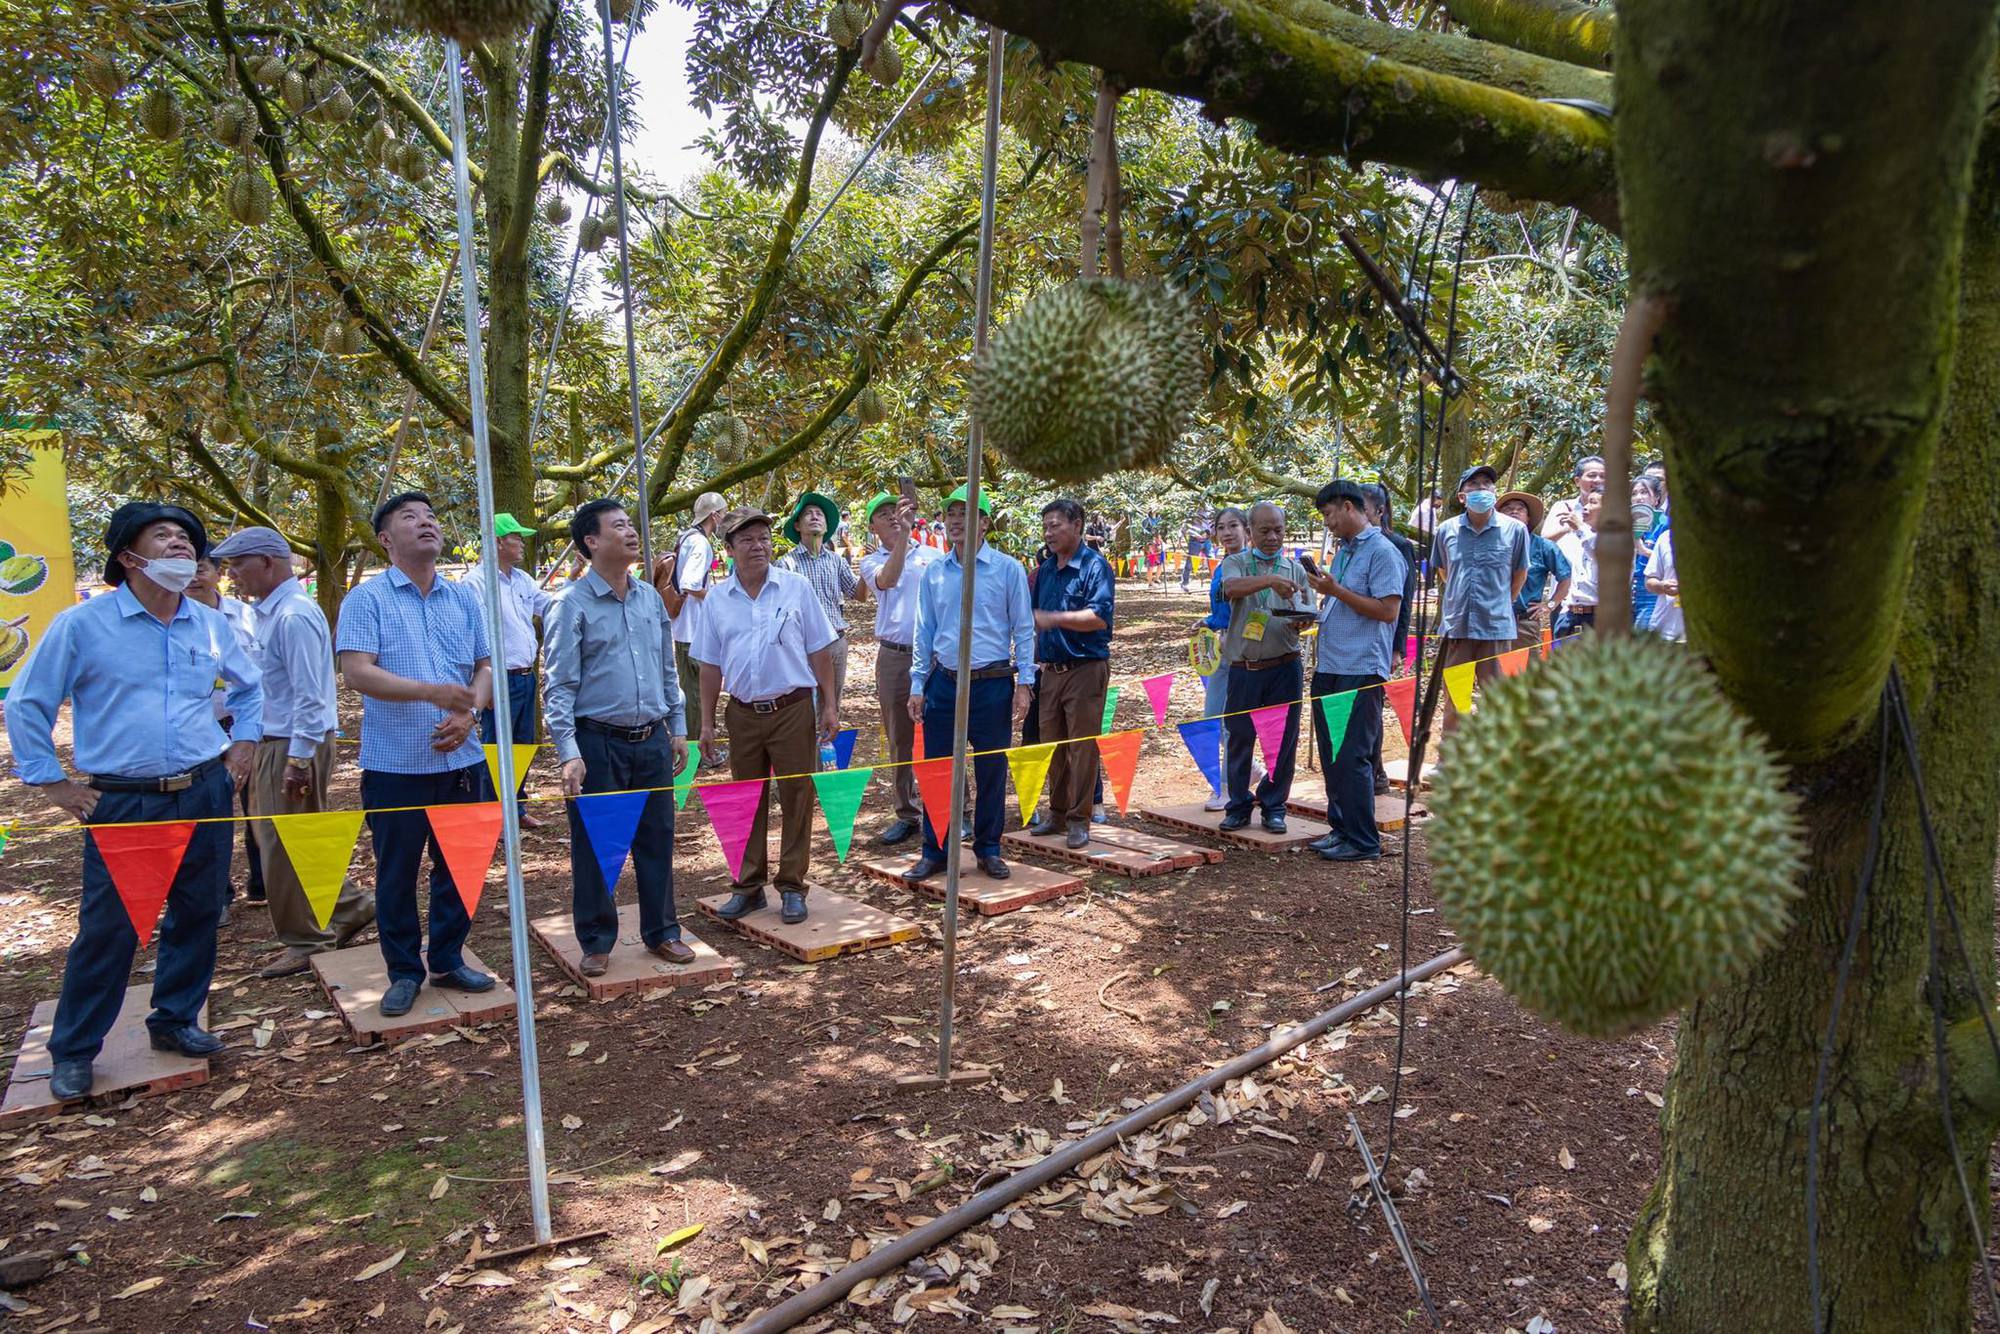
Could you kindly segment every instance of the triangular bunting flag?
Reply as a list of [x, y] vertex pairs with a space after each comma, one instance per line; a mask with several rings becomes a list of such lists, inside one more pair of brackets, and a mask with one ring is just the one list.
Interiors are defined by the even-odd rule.
[[1097, 740], [1097, 750], [1106, 775], [1109, 779], [1119, 812], [1123, 816], [1128, 810], [1143, 737], [1142, 730], [1127, 730], [1101, 737]]
[[635, 791], [583, 795], [575, 799], [574, 804], [601, 872], [607, 893], [615, 902], [617, 884], [627, 860], [631, 844], [651, 793]]
[[89, 830], [142, 945], [149, 945], [195, 826], [193, 820], [167, 823], [106, 825]]
[[748, 779], [727, 783], [705, 783], [696, 789], [714, 827], [733, 881], [739, 877], [756, 813], [764, 792], [764, 779]]
[[1043, 743], [1012, 748], [1006, 754], [1016, 791], [1023, 825], [1029, 823], [1042, 798], [1048, 772], [1057, 743]]
[[1266, 768], [1276, 772], [1283, 744], [1288, 712], [1294, 705], [1280, 703], [1253, 710], [1249, 716], [1262, 749]]
[[843, 771], [850, 766], [858, 736], [858, 728], [847, 728], [838, 732], [834, 739], [834, 745], [837, 767]]
[[1455, 709], [1463, 715], [1472, 710], [1476, 664], [1464, 663], [1445, 668], [1442, 674], [1446, 688]]
[[925, 758], [925, 736], [923, 723], [919, 721], [913, 725], [913, 736], [912, 740], [913, 752], [913, 761], [922, 762]]
[[322, 930], [327, 926], [345, 881], [364, 814], [360, 809], [279, 815], [269, 818], [311, 908], [316, 923]]
[[1170, 672], [1143, 679], [1141, 683], [1153, 708], [1156, 726], [1164, 726], [1167, 718], [1175, 674]]
[[1185, 744], [1214, 793], [1220, 794], [1223, 782], [1222, 764], [1220, 755], [1222, 720], [1214, 716], [1179, 724], [1178, 730]]
[[1343, 742], [1347, 728], [1358, 692], [1347, 691], [1321, 696], [1318, 702], [1324, 719], [1331, 747], [1336, 754]]
[[694, 778], [700, 759], [700, 746], [698, 741], [690, 740], [687, 745], [687, 757], [682, 769], [675, 777], [673, 785], [674, 802], [677, 811], [684, 808], [694, 782]]
[[820, 807], [833, 841], [839, 862], [844, 863], [847, 858], [855, 822], [865, 789], [873, 773], [873, 768], [843, 769], [818, 772], [812, 775]]
[[1120, 693], [1120, 687], [1114, 685], [1108, 688], [1100, 729], [1100, 736], [1109, 732]]
[[1552, 655], [1553, 647], [1553, 632], [1551, 627], [1544, 625], [1541, 636], [1542, 656], [1546, 659]]
[[1498, 663], [1501, 674], [1509, 676], [1517, 674], [1526, 669], [1530, 659], [1530, 650], [1524, 647], [1499, 655]]
[[434, 836], [456, 887], [468, 918], [474, 916], [501, 832], [502, 810], [498, 801], [475, 803], [454, 803], [426, 808]]
[[[521, 783], [528, 767], [539, 748], [540, 744], [516, 742], [512, 745], [513, 759], [513, 770], [517, 786]], [[498, 745], [486, 743], [483, 747], [493, 791], [497, 795], [501, 790]]]
[[[951, 806], [951, 781], [952, 759], [947, 755], [939, 758], [917, 760], [913, 767], [923, 805], [941, 847], [949, 841]], [[917, 734], [920, 741], [922, 734], [920, 729]]]
[[1406, 746], [1413, 736], [1417, 679], [1414, 675], [1390, 680], [1384, 687], [1385, 698], [1391, 707], [1404, 735]]

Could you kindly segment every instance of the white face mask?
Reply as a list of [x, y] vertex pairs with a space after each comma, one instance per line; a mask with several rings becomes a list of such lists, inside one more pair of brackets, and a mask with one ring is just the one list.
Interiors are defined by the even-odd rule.
[[146, 561], [143, 571], [147, 578], [171, 592], [181, 593], [195, 579], [197, 572], [197, 562], [190, 558], [157, 558]]

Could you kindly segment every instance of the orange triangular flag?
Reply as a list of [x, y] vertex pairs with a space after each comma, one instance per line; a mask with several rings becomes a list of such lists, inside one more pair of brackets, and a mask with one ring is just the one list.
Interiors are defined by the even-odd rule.
[[1102, 736], [1097, 739], [1097, 750], [1106, 775], [1109, 779], [1120, 815], [1128, 813], [1133, 784], [1143, 738], [1143, 730], [1129, 730]]
[[1415, 702], [1417, 680], [1413, 675], [1389, 681], [1384, 688], [1385, 696], [1403, 732], [1406, 744], [1413, 739]]
[[500, 802], [456, 803], [426, 808], [434, 836], [468, 917], [474, 916], [501, 832], [502, 814]]
[[1553, 632], [1551, 627], [1544, 626], [1541, 633], [1542, 656], [1546, 659], [1552, 655], [1553, 649]]
[[149, 945], [196, 825], [192, 820], [163, 823], [104, 825], [89, 831], [142, 946]]
[[913, 727], [913, 761], [922, 761], [925, 757], [925, 738], [923, 725], [920, 721]]
[[952, 759], [948, 755], [934, 759], [918, 760], [913, 767], [923, 804], [940, 847], [947, 845], [950, 828]]
[[1524, 647], [1499, 655], [1498, 663], [1501, 674], [1510, 676], [1521, 672], [1526, 669], [1530, 658], [1530, 650]]

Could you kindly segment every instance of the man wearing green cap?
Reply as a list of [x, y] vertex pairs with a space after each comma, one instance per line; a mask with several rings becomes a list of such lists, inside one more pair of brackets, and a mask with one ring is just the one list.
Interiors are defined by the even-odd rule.
[[861, 560], [862, 585], [876, 601], [875, 637], [877, 642], [876, 689], [892, 767], [895, 819], [875, 840], [880, 846], [895, 846], [922, 832], [922, 816], [913, 766], [915, 723], [908, 711], [917, 596], [926, 567], [942, 557], [939, 551], [916, 540], [911, 533], [919, 518], [914, 504], [883, 491], [869, 501], [864, 520], [881, 546]]
[[841, 523], [840, 511], [832, 498], [810, 490], [802, 495], [781, 531], [795, 546], [777, 564], [808, 579], [837, 635], [832, 645], [836, 701], [844, 697], [848, 663], [847, 625], [840, 603], [856, 594], [861, 584], [858, 575], [845, 558], [826, 544]]
[[[499, 601], [504, 641], [501, 654], [508, 681], [512, 740], [519, 745], [536, 741], [538, 647], [535, 620], [549, 614], [551, 596], [540, 587], [530, 572], [519, 568], [525, 554], [525, 539], [535, 531], [519, 522], [510, 512], [496, 513], [494, 528]], [[498, 744], [493, 710], [489, 707], [479, 714], [481, 737], [486, 744]], [[484, 578], [474, 569], [463, 580], [484, 598]], [[522, 826], [537, 829], [544, 822], [524, 808], [519, 814]], [[525, 774], [521, 775], [520, 790], [525, 790]]]

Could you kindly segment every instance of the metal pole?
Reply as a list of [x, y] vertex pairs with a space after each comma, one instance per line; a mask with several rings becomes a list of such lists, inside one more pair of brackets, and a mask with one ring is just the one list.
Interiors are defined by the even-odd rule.
[[[513, 980], [517, 1001], [517, 1023], [532, 1222], [537, 1243], [548, 1243], [552, 1238], [527, 923], [508, 685], [505, 670], [493, 671], [493, 715], [495, 720]], [[468, 362], [468, 395], [472, 425], [482, 540], [481, 551], [489, 641], [496, 651], [504, 641], [493, 533], [495, 502], [486, 406], [478, 292], [459, 45], [447, 37], [446, 46], [464, 325]]]
[[625, 205], [617, 89], [618, 72], [614, 54], [610, 0], [600, 0], [607, 88], [606, 134], [609, 141], [613, 173], [613, 199], [609, 207], [616, 219], [619, 254], [619, 273], [623, 296], [625, 349], [638, 493], [637, 513], [642, 552], [641, 565], [649, 581], [652, 577], [652, 549], [650, 539], [650, 480], [644, 457], [645, 443], [637, 365], [632, 287], [630, 279], [627, 210]]
[[[962, 568], [958, 654], [958, 687], [955, 692], [949, 832], [946, 842], [946, 889], [943, 928], [943, 987], [940, 1005], [938, 1079], [950, 1080], [955, 992], [955, 977], [963, 824], [961, 815], [967, 784], [967, 750], [972, 669], [971, 655], [976, 553], [980, 541], [979, 510], [983, 433], [975, 417], [969, 428], [964, 537], [959, 552]], [[975, 305], [975, 357], [986, 349], [991, 300], [997, 160], [1004, 48], [1000, 30], [989, 24], [988, 80]], [[1012, 700], [1007, 707], [1011, 730]]]
[[1406, 988], [1468, 959], [1466, 950], [1456, 946], [1274, 1037], [1122, 1118], [1060, 1148], [1038, 1162], [980, 1192], [947, 1213], [902, 1235], [852, 1264], [736, 1327], [734, 1334], [771, 1334], [789, 1328], [839, 1301], [860, 1282], [898, 1271], [903, 1265], [997, 1213], [1000, 1209], [1070, 1172], [1099, 1153], [1195, 1102], [1200, 1096], [1267, 1065], [1335, 1027], [1388, 1001]]

